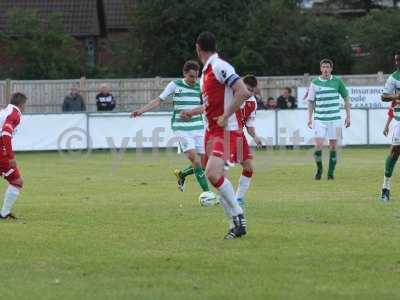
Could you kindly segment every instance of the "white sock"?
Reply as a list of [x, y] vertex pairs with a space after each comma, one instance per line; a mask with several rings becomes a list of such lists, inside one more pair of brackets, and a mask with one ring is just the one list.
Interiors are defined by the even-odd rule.
[[10, 184], [6, 190], [4, 198], [3, 206], [1, 210], [0, 215], [4, 217], [10, 213], [13, 206], [20, 192], [20, 189]]
[[238, 187], [236, 193], [236, 199], [240, 198], [244, 198], [244, 197], [248, 190], [250, 185], [251, 177], [246, 177], [248, 176], [241, 175], [239, 179]]
[[384, 176], [383, 187], [384, 188], [390, 190], [391, 188], [391, 177], [388, 177]]
[[233, 217], [243, 213], [242, 209], [239, 205], [236, 199], [234, 189], [230, 181], [226, 178], [224, 178], [224, 182], [223, 183], [218, 189], [221, 195], [225, 200], [229, 206], [232, 210]]
[[230, 207], [227, 202], [221, 194], [220, 197], [220, 202], [224, 209], [224, 211], [229, 223], [229, 228], [231, 229], [235, 227], [233, 220], [232, 209]]

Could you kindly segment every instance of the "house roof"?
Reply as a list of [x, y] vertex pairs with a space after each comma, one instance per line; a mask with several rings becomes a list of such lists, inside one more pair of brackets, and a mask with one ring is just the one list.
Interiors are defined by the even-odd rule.
[[129, 16], [130, 11], [134, 8], [136, 0], [103, 0], [104, 5], [104, 9], [106, 17], [107, 30], [126, 30], [130, 27]]
[[12, 9], [24, 9], [36, 11], [39, 15], [39, 16], [44, 18], [52, 13], [58, 13], [62, 16], [65, 32], [73, 36], [96, 36], [103, 35], [106, 30], [105, 26], [103, 1], [99, 0], [10, 0], [0, 0], [0, 31], [1, 31], [8, 35], [13, 35], [9, 27], [8, 12]]

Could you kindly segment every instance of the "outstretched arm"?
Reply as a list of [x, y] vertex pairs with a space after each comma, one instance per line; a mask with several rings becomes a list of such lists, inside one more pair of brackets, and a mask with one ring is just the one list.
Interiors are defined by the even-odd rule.
[[142, 107], [138, 109], [131, 112], [130, 117], [134, 117], [133, 118], [140, 116], [144, 113], [153, 109], [160, 106], [161, 102], [161, 98], [157, 97]]

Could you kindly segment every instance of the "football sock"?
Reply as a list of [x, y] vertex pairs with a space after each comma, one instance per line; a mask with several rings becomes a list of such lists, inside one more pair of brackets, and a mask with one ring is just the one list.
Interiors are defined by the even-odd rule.
[[328, 176], [333, 176], [335, 168], [337, 161], [337, 155], [336, 150], [331, 150], [330, 153], [329, 161]]
[[385, 177], [391, 177], [394, 169], [394, 167], [397, 161], [398, 157], [394, 158], [390, 155], [389, 155], [386, 160], [385, 165]]
[[243, 198], [247, 192], [249, 188], [252, 175], [252, 172], [247, 171], [243, 171], [242, 174], [239, 179], [238, 187], [236, 191], [236, 199]]
[[185, 178], [185, 177], [194, 173], [194, 169], [192, 165], [189, 166], [181, 170], [181, 174], [180, 172], [181, 177]]
[[203, 191], [210, 191], [208, 184], [207, 179], [202, 168], [200, 167], [196, 167], [198, 168], [194, 168], [194, 173], [199, 184]]
[[238, 214], [243, 214], [243, 210], [242, 209], [239, 205], [235, 197], [235, 192], [233, 187], [231, 183], [227, 178], [221, 177], [215, 185], [215, 186], [219, 191], [221, 195], [226, 201], [229, 206], [232, 210], [232, 215], [235, 216], [240, 215]]
[[229, 229], [233, 229], [235, 226], [233, 219], [232, 211], [229, 205], [222, 195], [220, 197], [220, 202], [223, 207], [224, 211], [229, 223]]
[[385, 189], [386, 189], [390, 190], [391, 188], [391, 177], [388, 177], [384, 176], [383, 184], [382, 188]]
[[314, 158], [317, 166], [317, 170], [320, 172], [322, 172], [322, 150], [316, 150], [314, 153]]
[[10, 213], [13, 205], [15, 203], [20, 191], [20, 189], [10, 184], [6, 190], [4, 198], [3, 206], [1, 210], [0, 215], [4, 217]]

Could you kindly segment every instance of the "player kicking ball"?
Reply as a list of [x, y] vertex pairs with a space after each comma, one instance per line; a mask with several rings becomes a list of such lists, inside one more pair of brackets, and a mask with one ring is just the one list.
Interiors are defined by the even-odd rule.
[[238, 145], [243, 139], [243, 135], [240, 115], [240, 107], [251, 95], [243, 82], [229, 63], [220, 59], [217, 53], [216, 40], [214, 34], [207, 32], [203, 32], [198, 37], [196, 41], [196, 50], [199, 58], [204, 65], [200, 82], [207, 126], [206, 127], [205, 141], [206, 155], [206, 175], [212, 185], [219, 191], [221, 204], [234, 225], [225, 236], [225, 239], [236, 239], [246, 234], [246, 220], [242, 209], [236, 200], [235, 191], [231, 183], [224, 173], [224, 166], [227, 161], [234, 162], [238, 162]]
[[[387, 121], [385, 125], [384, 134], [387, 135], [389, 130], [389, 124], [393, 118], [398, 121], [400, 121], [400, 95], [396, 92], [400, 90], [400, 53], [396, 53], [394, 57], [397, 70], [389, 76], [385, 84], [383, 92], [381, 96], [381, 100], [385, 102], [392, 102], [389, 110], [388, 117]], [[393, 131], [392, 144], [390, 148], [390, 152], [386, 160], [385, 165], [385, 170], [382, 191], [379, 201], [386, 202], [390, 200], [390, 196], [391, 182], [393, 171], [400, 154], [400, 123], [398, 122], [397, 123]]]
[[6, 190], [2, 208], [0, 212], [0, 219], [5, 220], [13, 220], [18, 218], [11, 212], [14, 205], [23, 186], [23, 181], [20, 175], [12, 148], [12, 137], [15, 130], [20, 122], [22, 113], [26, 104], [27, 98], [23, 93], [14, 93], [11, 97], [10, 104], [5, 109], [0, 112], [0, 124], [1, 128], [0, 147], [0, 168], [4, 179], [8, 181], [9, 184]]
[[173, 101], [173, 113], [171, 122], [174, 133], [179, 141], [179, 145], [182, 151], [190, 161], [191, 165], [181, 170], [175, 170], [175, 174], [178, 179], [178, 187], [180, 191], [184, 191], [186, 177], [192, 174], [194, 174], [201, 189], [205, 192], [212, 193], [209, 188], [206, 176], [205, 177], [202, 163], [205, 151], [204, 146], [204, 124], [202, 115], [187, 119], [182, 118], [180, 112], [187, 110], [191, 110], [201, 106], [200, 87], [198, 81], [198, 77], [200, 66], [195, 60], [188, 60], [183, 67], [183, 78], [170, 82], [159, 96], [141, 108], [132, 112], [130, 116], [135, 118], [140, 116], [144, 113], [160, 106], [163, 101]]
[[320, 180], [323, 173], [322, 154], [322, 150], [325, 139], [329, 140], [330, 153], [327, 180], [334, 180], [334, 173], [337, 161], [337, 155], [336, 151], [337, 145], [337, 141], [341, 136], [342, 124], [341, 126], [340, 95], [344, 100], [344, 107], [346, 112], [346, 116], [344, 124], [347, 129], [350, 125], [350, 102], [347, 90], [342, 80], [332, 74], [333, 66], [333, 62], [328, 59], [323, 59], [320, 63], [321, 76], [313, 80], [310, 85], [307, 98], [308, 102], [308, 127], [314, 130], [315, 136], [315, 147], [314, 158], [316, 163], [317, 169], [315, 176], [315, 180]]

